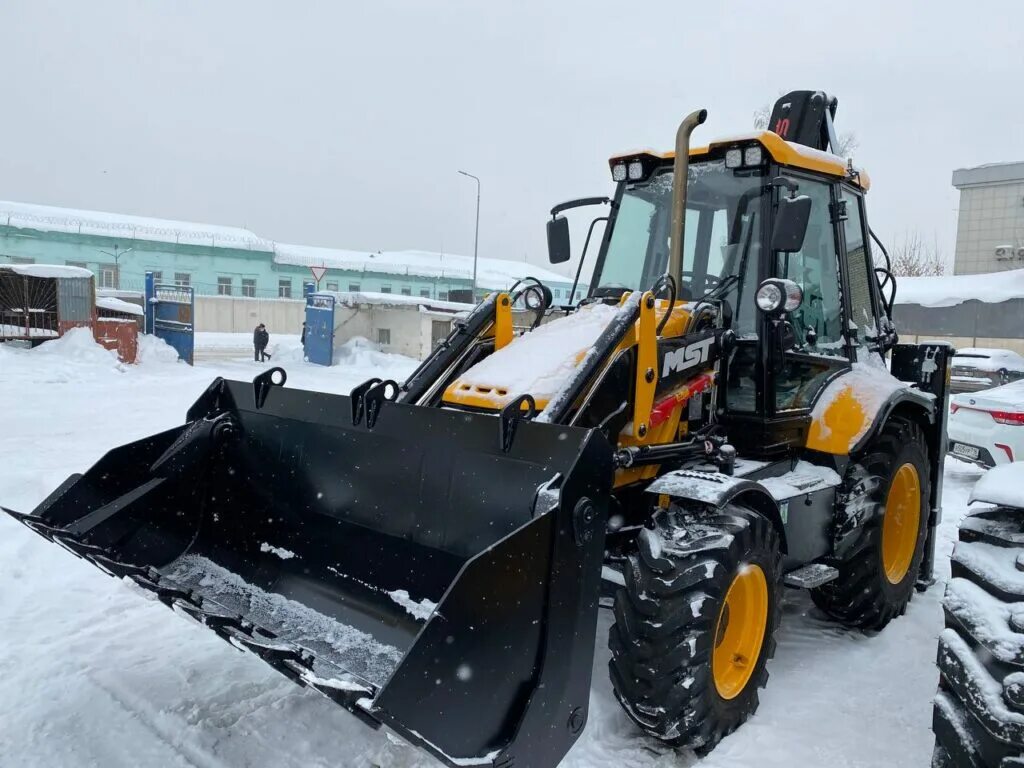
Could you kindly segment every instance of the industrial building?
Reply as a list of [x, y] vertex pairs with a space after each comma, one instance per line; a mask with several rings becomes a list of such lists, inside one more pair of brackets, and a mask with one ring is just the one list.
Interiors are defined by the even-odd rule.
[[960, 275], [985, 273], [1024, 268], [1024, 162], [1006, 162], [954, 170], [951, 184], [960, 191], [959, 210], [953, 274]]
[[[11, 202], [0, 202], [0, 264], [51, 264], [81, 267], [93, 271], [99, 288], [142, 292], [145, 272], [153, 271], [161, 282], [193, 287], [197, 295], [216, 295], [258, 298], [302, 298], [302, 284], [311, 281], [310, 265], [328, 268], [319, 288], [331, 291], [384, 293], [448, 301], [451, 292], [473, 288], [473, 258], [464, 256], [423, 251], [369, 252], [286, 244], [265, 239], [246, 229]], [[568, 301], [572, 279], [529, 263], [481, 257], [478, 262], [477, 285], [480, 291], [502, 290], [529, 274], [550, 285], [557, 301]]]

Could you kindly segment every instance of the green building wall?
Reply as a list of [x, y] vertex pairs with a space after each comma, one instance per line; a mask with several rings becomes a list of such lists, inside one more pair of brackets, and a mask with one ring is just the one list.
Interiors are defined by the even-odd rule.
[[[313, 281], [309, 268], [274, 263], [272, 251], [266, 250], [174, 243], [140, 239], [27, 229], [0, 225], [0, 263], [67, 264], [84, 267], [95, 273], [98, 287], [113, 287], [142, 292], [146, 271], [158, 273], [163, 282], [187, 281], [200, 294], [215, 295], [229, 288], [231, 295], [270, 298], [288, 294], [293, 298], [302, 297], [302, 283]], [[403, 293], [443, 300], [452, 289], [471, 288], [471, 280], [454, 277], [433, 277], [376, 272], [329, 269], [319, 288], [328, 290]], [[568, 297], [570, 282], [552, 286], [563, 299]], [[231, 282], [220, 286], [219, 280]], [[120, 255], [115, 264], [114, 253]]]

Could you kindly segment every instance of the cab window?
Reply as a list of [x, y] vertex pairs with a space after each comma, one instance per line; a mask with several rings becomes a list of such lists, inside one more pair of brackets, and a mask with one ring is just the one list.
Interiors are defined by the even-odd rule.
[[794, 349], [812, 354], [839, 355], [844, 353], [844, 343], [837, 252], [830, 211], [830, 186], [817, 181], [801, 180], [799, 193], [812, 199], [810, 219], [802, 250], [797, 252], [779, 254], [778, 274], [795, 282], [802, 288], [804, 297], [801, 306], [788, 317], [794, 333]]
[[876, 314], [873, 302], [872, 284], [874, 277], [866, 247], [866, 241], [859, 197], [845, 188], [840, 197], [845, 203], [847, 217], [843, 224], [847, 256], [851, 331], [856, 331], [858, 341], [862, 344], [877, 336]]
[[846, 364], [846, 346], [842, 320], [843, 316], [837, 246], [830, 207], [831, 187], [827, 184], [802, 178], [799, 182], [799, 194], [808, 196], [812, 201], [809, 225], [801, 252], [777, 254], [776, 275], [795, 281], [803, 290], [802, 305], [787, 317], [785, 343], [787, 351], [782, 369], [773, 379], [776, 410], [804, 409], [811, 407], [816, 396], [837, 366]]

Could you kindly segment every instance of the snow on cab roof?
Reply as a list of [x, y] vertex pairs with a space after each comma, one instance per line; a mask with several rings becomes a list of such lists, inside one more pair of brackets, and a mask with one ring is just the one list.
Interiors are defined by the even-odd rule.
[[[277, 243], [273, 260], [279, 264], [298, 266], [320, 266], [358, 272], [362, 271], [422, 277], [450, 277], [471, 280], [473, 275], [473, 260], [470, 256], [414, 250], [367, 252]], [[478, 261], [477, 282], [479, 287], [491, 290], [504, 289], [523, 277], [532, 276], [546, 283], [567, 283], [570, 278], [527, 262], [480, 257]]]
[[94, 278], [93, 274], [90, 270], [79, 267], [64, 265], [30, 264], [1, 264], [0, 271], [4, 270], [27, 276], [45, 278]]
[[1024, 298], [1024, 268], [999, 272], [968, 275], [913, 277], [898, 277], [895, 304], [913, 304], [929, 307], [945, 307], [958, 305], [972, 299], [987, 303], [997, 303], [1013, 299]]
[[62, 232], [198, 245], [215, 245], [253, 250], [272, 251], [272, 243], [245, 229], [234, 227], [195, 223], [114, 213], [66, 208], [9, 201], [0, 201], [0, 225], [51, 232]]

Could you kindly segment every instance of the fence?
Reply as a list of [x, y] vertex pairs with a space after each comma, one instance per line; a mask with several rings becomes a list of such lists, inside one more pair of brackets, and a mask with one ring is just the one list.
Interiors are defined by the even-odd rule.
[[195, 329], [200, 332], [252, 332], [258, 323], [264, 323], [272, 334], [300, 334], [305, 312], [305, 300], [300, 297], [293, 299], [195, 295]]
[[956, 347], [993, 347], [1010, 349], [1024, 353], [1024, 299], [1013, 299], [996, 303], [988, 303], [972, 299], [953, 306], [941, 307], [928, 307], [911, 304], [897, 304], [894, 308], [894, 316], [901, 338], [907, 341], [926, 339], [950, 340]]

